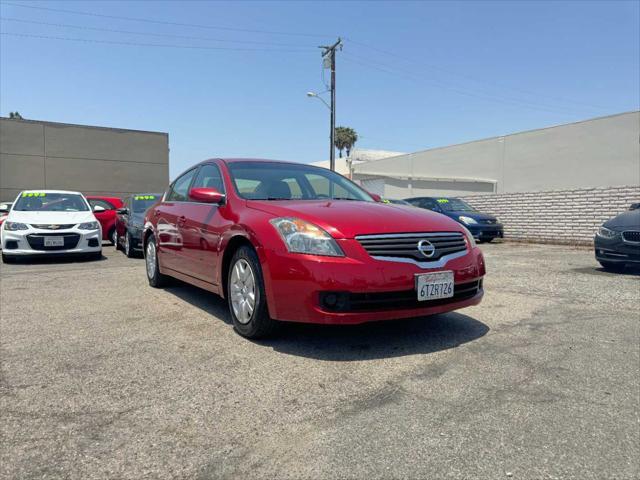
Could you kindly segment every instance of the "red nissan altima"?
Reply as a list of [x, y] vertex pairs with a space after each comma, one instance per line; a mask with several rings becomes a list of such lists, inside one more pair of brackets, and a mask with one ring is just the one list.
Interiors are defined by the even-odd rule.
[[172, 183], [161, 200], [147, 211], [143, 236], [147, 278], [152, 287], [162, 287], [169, 275], [227, 298], [233, 325], [242, 336], [254, 338], [270, 333], [278, 321], [336, 324], [350, 324], [436, 314], [478, 304], [483, 296], [484, 259], [471, 234], [459, 223], [443, 215], [414, 207], [379, 203], [357, 185], [332, 171], [308, 165], [264, 160], [236, 159], [211, 159], [187, 170]]

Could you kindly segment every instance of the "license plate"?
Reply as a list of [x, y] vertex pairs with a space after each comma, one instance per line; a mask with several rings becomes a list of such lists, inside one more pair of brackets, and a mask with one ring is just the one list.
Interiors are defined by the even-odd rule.
[[454, 275], [452, 271], [440, 271], [442, 272], [437, 272], [421, 274], [416, 275], [416, 283], [417, 297], [418, 301], [425, 301], [452, 297], [454, 293]]
[[44, 246], [47, 247], [59, 247], [64, 246], [64, 237], [58, 236], [53, 236], [49, 237], [44, 237]]

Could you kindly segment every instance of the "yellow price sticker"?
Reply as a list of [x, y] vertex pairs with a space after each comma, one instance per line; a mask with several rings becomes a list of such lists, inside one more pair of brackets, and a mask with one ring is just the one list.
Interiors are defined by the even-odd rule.
[[443, 199], [437, 199], [437, 202], [440, 203], [449, 203], [449, 200], [447, 199], [441, 198]]
[[149, 195], [142, 195], [138, 196], [135, 196], [134, 199], [137, 200], [154, 200], [155, 198], [155, 196]]
[[23, 192], [22, 195], [22, 197], [44, 197], [47, 195], [43, 192]]

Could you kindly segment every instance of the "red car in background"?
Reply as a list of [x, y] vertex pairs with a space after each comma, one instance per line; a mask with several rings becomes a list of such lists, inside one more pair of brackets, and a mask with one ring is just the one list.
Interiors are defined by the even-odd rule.
[[121, 199], [116, 197], [96, 196], [86, 196], [96, 218], [100, 223], [102, 227], [103, 240], [109, 240], [114, 245], [116, 245], [116, 231], [115, 227], [116, 215], [116, 210], [122, 207], [123, 203]]
[[12, 202], [0, 202], [0, 227], [7, 217], [10, 210], [12, 206]]
[[376, 202], [368, 193], [346, 178], [329, 170], [308, 165], [281, 162], [238, 159], [204, 161], [182, 174], [172, 183], [162, 199], [146, 211], [142, 238], [148, 281], [152, 287], [162, 287], [169, 275], [227, 298], [233, 326], [243, 336], [255, 338], [270, 333], [279, 320], [286, 321], [333, 324], [353, 324], [442, 313], [480, 303], [483, 293], [484, 259], [470, 232], [459, 223], [443, 215], [417, 208]]

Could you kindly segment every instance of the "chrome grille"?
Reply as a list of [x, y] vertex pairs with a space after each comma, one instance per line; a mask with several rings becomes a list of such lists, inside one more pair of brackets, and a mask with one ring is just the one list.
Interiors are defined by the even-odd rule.
[[[466, 251], [467, 247], [464, 235], [458, 232], [435, 232], [431, 233], [409, 233], [395, 234], [363, 235], [354, 237], [372, 257], [377, 258], [389, 259], [393, 258], [414, 260], [420, 262], [428, 262], [440, 260], [444, 256]], [[418, 248], [421, 243], [422, 251]]]
[[623, 241], [624, 240], [628, 242], [635, 242], [640, 243], [640, 231], [626, 231], [622, 232]]
[[32, 227], [37, 229], [52, 230], [58, 230], [69, 229], [73, 228], [75, 224], [31, 224]]

